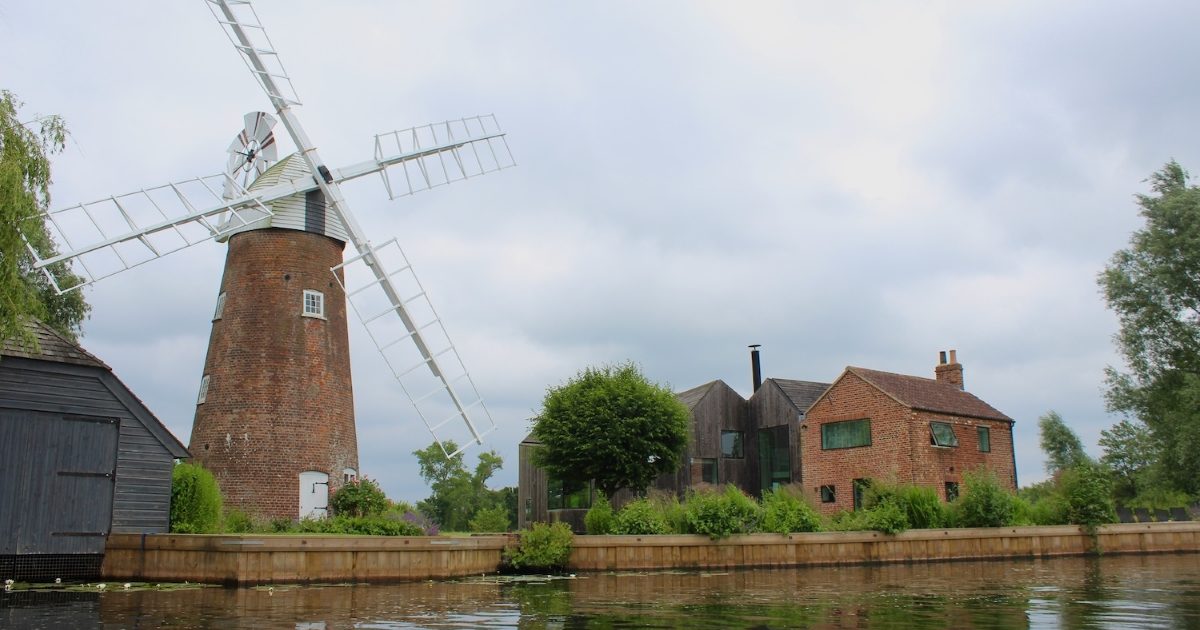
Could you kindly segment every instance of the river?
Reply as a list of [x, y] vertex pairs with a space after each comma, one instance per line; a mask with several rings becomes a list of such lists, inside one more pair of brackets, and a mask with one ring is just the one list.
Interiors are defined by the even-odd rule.
[[104, 592], [20, 591], [0, 595], [0, 628], [219, 628], [321, 630], [344, 628], [765, 628], [1200, 628], [1200, 554], [1157, 555], [699, 572], [593, 573], [574, 576], [503, 578], [488, 576], [450, 581], [372, 585], [326, 585], [168, 590], [140, 589], [123, 590], [121, 584], [109, 584]]

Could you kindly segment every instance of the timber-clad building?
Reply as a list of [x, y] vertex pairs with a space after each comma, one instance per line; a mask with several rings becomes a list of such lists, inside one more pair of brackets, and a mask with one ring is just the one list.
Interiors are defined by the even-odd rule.
[[[941, 352], [933, 379], [848, 366], [833, 383], [771, 378], [762, 381], [754, 351], [753, 394], [747, 400], [720, 379], [676, 394], [691, 414], [689, 443], [679, 471], [660, 476], [651, 487], [681, 495], [694, 486], [732, 484], [754, 497], [780, 485], [798, 485], [823, 514], [860, 508], [867, 479], [885, 480], [934, 487], [945, 501], [955, 501], [964, 473], [983, 467], [993, 472], [1004, 486], [1017, 489], [1012, 430], [1014, 420], [963, 389], [963, 370], [955, 351]], [[579, 532], [594, 493], [591, 488], [565, 488], [532, 463], [531, 454], [539, 445], [531, 434], [519, 445], [519, 523], [522, 528], [539, 521], [566, 521]], [[611, 500], [617, 507], [633, 497], [624, 490]]]
[[40, 344], [36, 351], [9, 341], [0, 344], [0, 578], [21, 580], [86, 579], [98, 576], [108, 533], [159, 533], [168, 531], [172, 468], [176, 459], [189, 456], [187, 450], [101, 360], [43, 324], [32, 321], [26, 324]]

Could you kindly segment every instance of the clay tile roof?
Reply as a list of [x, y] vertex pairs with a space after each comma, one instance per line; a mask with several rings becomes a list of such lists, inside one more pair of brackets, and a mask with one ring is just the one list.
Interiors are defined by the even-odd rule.
[[0, 346], [1, 355], [97, 367], [107, 370], [112, 370], [99, 359], [40, 321], [27, 319], [24, 326], [36, 337], [39, 346], [37, 350], [22, 346], [14, 340], [6, 338]]
[[801, 412], [806, 412], [811, 405], [830, 387], [830, 383], [824, 383], [796, 380], [774, 378], [768, 379], [777, 384], [780, 389]]
[[879, 371], [856, 367], [848, 367], [847, 371], [853, 373], [909, 408], [955, 415], [1012, 422], [1012, 419], [973, 395], [953, 385], [932, 379]]
[[676, 393], [676, 397], [691, 411], [704, 397], [713, 386], [720, 382], [718, 379], [710, 382], [682, 392]]

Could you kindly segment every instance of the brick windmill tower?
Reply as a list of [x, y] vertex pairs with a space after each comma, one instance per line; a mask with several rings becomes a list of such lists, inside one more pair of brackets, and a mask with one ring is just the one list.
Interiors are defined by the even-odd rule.
[[[197, 402], [189, 451], [216, 474], [228, 504], [264, 518], [324, 516], [330, 491], [359, 473], [346, 313], [355, 312], [429, 431], [444, 447], [452, 441], [462, 449], [478, 443], [496, 426], [410, 264], [394, 238], [378, 245], [367, 238], [341, 193], [341, 182], [379, 172], [391, 199], [515, 165], [503, 134], [492, 115], [471, 117], [377, 135], [372, 159], [340, 168], [327, 167], [294, 112], [300, 104], [291, 81], [248, 0], [205, 0], [272, 104], [297, 151], [278, 161], [272, 115], [248, 113], [243, 131], [233, 141], [226, 173], [189, 179], [49, 212], [43, 218], [64, 254], [36, 261], [35, 267], [47, 272], [51, 265], [69, 264], [85, 282], [58, 290], [69, 291], [194, 244], [213, 239], [227, 242], [228, 250]], [[347, 243], [355, 253], [344, 258]]]

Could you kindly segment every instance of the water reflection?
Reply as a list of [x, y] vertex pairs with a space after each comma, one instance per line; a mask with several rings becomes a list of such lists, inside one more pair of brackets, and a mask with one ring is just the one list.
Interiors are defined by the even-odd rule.
[[1200, 554], [987, 562], [715, 572], [583, 574], [574, 579], [508, 582], [488, 578], [390, 585], [326, 586], [89, 593], [17, 593], [0, 595], [0, 627], [39, 628], [283, 628], [308, 630], [342, 628], [741, 628], [1073, 628], [1200, 627]]

